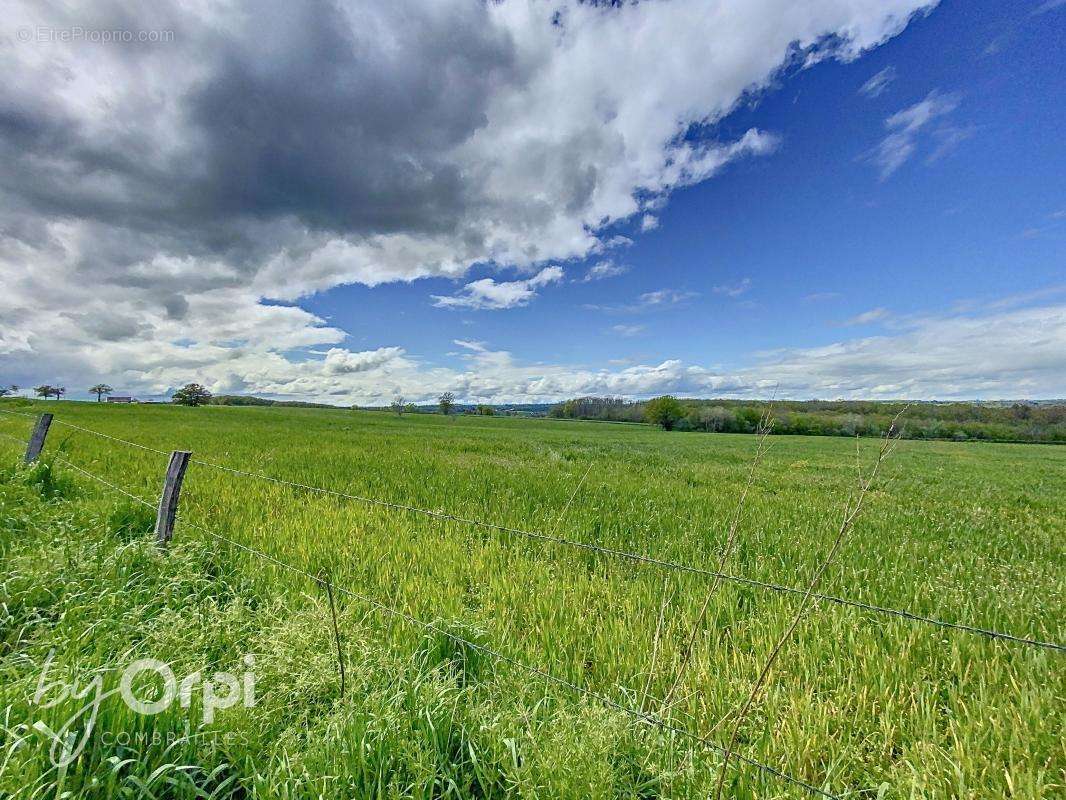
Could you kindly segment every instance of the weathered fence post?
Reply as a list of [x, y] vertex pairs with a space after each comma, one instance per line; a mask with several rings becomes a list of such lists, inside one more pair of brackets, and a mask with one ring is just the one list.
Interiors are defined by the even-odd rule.
[[172, 537], [177, 508], [184, 476], [191, 456], [191, 452], [185, 451], [172, 451], [158, 508], [155, 531], [157, 544], [160, 548], [165, 549]]
[[35, 426], [28, 443], [24, 458], [24, 464], [30, 464], [37, 460], [43, 448], [53, 417], [53, 413], [42, 413], [38, 418]]

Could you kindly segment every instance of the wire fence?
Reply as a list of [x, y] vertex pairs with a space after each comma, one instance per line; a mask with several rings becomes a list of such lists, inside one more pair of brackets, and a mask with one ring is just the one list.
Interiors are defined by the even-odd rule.
[[[485, 654], [494, 660], [529, 673], [668, 733], [682, 737], [726, 759], [733, 758], [767, 775], [818, 796], [838, 799], [826, 790], [753, 758], [737, 753], [710, 739], [642, 709], [633, 708], [607, 695], [520, 660], [491, 647], [473, 641], [346, 587], [336, 586], [338, 592], [417, 628], [443, 636], [463, 646]], [[791, 595], [805, 596], [806, 590], [729, 574], [567, 538], [473, 519], [450, 513], [286, 480], [268, 475], [191, 458], [191, 463], [222, 472], [320, 494], [528, 538], [659, 568], [728, 581], [743, 585]], [[810, 594], [811, 599], [982, 636], [990, 639], [1059, 652], [1066, 652], [1066, 645], [1043, 641], [964, 623], [946, 621], [900, 609], [893, 609], [826, 594]], [[200, 525], [179, 514], [178, 522], [221, 542], [321, 585], [323, 579], [298, 566]], [[58, 453], [53, 453], [53, 460], [143, 506], [155, 510], [155, 504], [72, 462]], [[57, 424], [119, 444], [164, 456], [170, 456], [169, 452], [56, 419]], [[0, 408], [2, 413], [31, 418], [35, 415]], [[18, 437], [0, 431], [0, 436], [25, 445]]]
[[[724, 757], [728, 756], [767, 775], [804, 790], [810, 794], [834, 800], [843, 800], [840, 797], [772, 766], [731, 750], [712, 740], [674, 724], [654, 714], [628, 706], [606, 695], [508, 655], [500, 651], [458, 635], [433, 623], [425, 621], [346, 587], [334, 586], [337, 592], [361, 602], [417, 628], [443, 636], [461, 645], [482, 653], [497, 661], [528, 672], [537, 677], [585, 697], [591, 698], [611, 709], [625, 714], [641, 722], [648, 723], [665, 732], [680, 736]], [[197, 524], [180, 516], [178, 521], [212, 538], [320, 584], [323, 579], [302, 568]], [[53, 455], [56, 461], [97, 482], [133, 501], [151, 509], [155, 509], [155, 504], [126, 490], [101, 476], [79, 466], [59, 455]], [[18, 441], [16, 437], [4, 434], [7, 438]]]
[[[470, 526], [603, 555], [650, 567], [724, 581], [801, 598], [807, 594], [805, 589], [732, 574], [546, 533], [507, 526], [454, 514], [287, 480], [260, 473], [227, 466], [193, 458], [190, 463], [242, 477], [260, 480], [287, 487]], [[949, 621], [903, 609], [893, 608], [823, 593], [810, 593], [810, 599], [875, 614], [888, 616], [1001, 641], [1066, 653], [1066, 644], [1042, 640], [962, 622]], [[56, 424], [131, 447], [169, 457], [169, 452], [86, 428], [60, 419], [54, 419]], [[8, 410], [0, 411], [32, 418], [30, 414]]]

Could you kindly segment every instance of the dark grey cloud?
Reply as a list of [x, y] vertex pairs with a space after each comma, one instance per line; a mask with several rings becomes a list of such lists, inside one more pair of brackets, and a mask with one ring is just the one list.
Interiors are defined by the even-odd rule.
[[150, 330], [150, 326], [142, 320], [135, 317], [103, 311], [97, 313], [66, 312], [62, 315], [88, 335], [104, 342], [119, 342], [130, 339], [143, 334]]
[[[69, 109], [69, 98], [56, 98], [71, 79], [69, 68], [49, 70], [56, 91], [51, 95], [6, 81], [0, 95], [0, 188], [10, 209], [90, 220], [160, 237], [148, 246], [170, 252], [219, 253], [252, 249], [243, 229], [247, 222], [293, 218], [308, 227], [342, 235], [453, 230], [470, 203], [458, 167], [445, 156], [484, 123], [487, 100], [500, 85], [519, 79], [513, 44], [506, 32], [489, 25], [483, 3], [454, 7], [447, 13], [415, 14], [407, 3], [376, 4], [348, 13], [332, 2], [247, 3], [229, 20], [180, 24], [174, 43], [159, 43], [152, 59], [144, 47], [83, 43], [78, 58], [106, 58], [131, 76], [141, 67], [158, 71], [179, 62], [185, 75], [174, 74], [178, 90], [166, 99], [173, 122], [164, 158], [157, 154], [159, 98], [132, 85], [121, 93], [122, 105], [106, 112], [124, 117], [120, 129], [95, 134]], [[78, 24], [106, 29], [146, 28], [183, 19], [175, 9], [159, 3], [137, 17], [124, 4], [104, 4]], [[56, 28], [73, 22], [73, 14], [57, 12]]]
[[346, 14], [331, 3], [280, 3], [270, 12], [275, 30], [265, 39], [256, 36], [254, 24], [228, 37], [212, 76], [188, 96], [189, 118], [202, 137], [205, 175], [202, 191], [212, 213], [261, 217], [295, 216], [313, 227], [343, 233], [451, 230], [468, 204], [458, 167], [444, 156], [484, 124], [487, 100], [500, 85], [516, 79], [515, 54], [510, 37], [488, 26], [482, 3], [469, 4], [459, 15], [411, 14], [404, 3], [378, 5], [373, 12]]

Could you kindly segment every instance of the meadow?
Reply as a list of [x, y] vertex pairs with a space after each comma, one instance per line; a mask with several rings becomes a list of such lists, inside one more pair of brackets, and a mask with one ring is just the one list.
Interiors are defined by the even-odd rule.
[[[662, 709], [711, 586], [706, 578], [494, 529], [314, 492], [193, 463], [186, 477], [175, 538], [165, 555], [153, 545], [153, 512], [67, 466], [65, 460], [155, 504], [167, 458], [58, 424], [67, 422], [164, 451], [188, 449], [198, 461], [715, 570], [758, 440], [741, 434], [675, 434], [629, 425], [288, 408], [131, 406], [15, 401], [0, 409], [57, 414], [40, 466], [19, 464], [33, 418], [0, 413], [0, 797], [702, 798], [713, 795], [722, 757], [684, 736], [638, 719], [607, 702], [662, 715], [677, 727], [723, 743], [757, 673], [798, 606], [797, 596], [726, 581], [714, 588], [671, 707]], [[838, 796], [880, 798], [1058, 798], [1066, 794], [1066, 654], [838, 605], [815, 603], [785, 647], [751, 713], [741, 724], [737, 752]], [[823, 579], [825, 593], [1048, 642], [1066, 642], [1066, 448], [1037, 445], [902, 441], [887, 461], [860, 517]], [[748, 578], [802, 588], [831, 544], [859, 465], [870, 465], [878, 440], [773, 435], [742, 508], [737, 545], [724, 570]], [[180, 676], [196, 670], [241, 672], [244, 655], [255, 656], [256, 704], [221, 710], [209, 726], [176, 706], [154, 716], [133, 715], [116, 697], [104, 702], [84, 753], [67, 767], [53, 767], [41, 724], [55, 732], [81, 703], [35, 704], [32, 697], [50, 650], [52, 673], [82, 683], [141, 656], [165, 659]], [[592, 697], [434, 633], [338, 590], [335, 600], [346, 682], [342, 697], [330, 604], [321, 584], [204, 532], [205, 528], [295, 567], [595, 693]], [[810, 797], [808, 791], [748, 765], [733, 763], [725, 796], [739, 798]]]

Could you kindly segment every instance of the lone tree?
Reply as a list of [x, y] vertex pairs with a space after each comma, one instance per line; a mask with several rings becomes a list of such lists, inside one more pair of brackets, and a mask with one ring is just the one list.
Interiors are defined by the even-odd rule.
[[176, 404], [188, 406], [200, 406], [206, 404], [212, 396], [211, 392], [201, 385], [197, 383], [190, 383], [175, 392], [172, 398], [172, 402]]
[[401, 416], [407, 408], [404, 397], [402, 395], [398, 395], [393, 400], [390, 405], [391, 410], [399, 416]]
[[13, 384], [8, 387], [0, 387], [0, 397], [3, 397], [9, 394], [16, 394], [19, 390], [19, 386]]
[[446, 416], [451, 413], [455, 402], [454, 394], [449, 391], [440, 395], [438, 399], [439, 408], [441, 413]]
[[66, 391], [65, 387], [61, 387], [48, 385], [42, 385], [34, 388], [33, 391], [39, 396], [45, 399], [49, 397], [54, 396], [58, 401]]
[[103, 383], [100, 383], [88, 389], [88, 392], [97, 395], [97, 402], [101, 402], [104, 395], [109, 395], [114, 391], [111, 386]]
[[665, 430], [671, 430], [674, 426], [684, 415], [684, 408], [676, 398], [670, 395], [665, 395], [651, 400], [646, 403], [644, 413], [646, 422], [659, 425]]
[[475, 409], [475, 414], [485, 416], [493, 416], [495, 413], [493, 406], [484, 404], [478, 404]]

